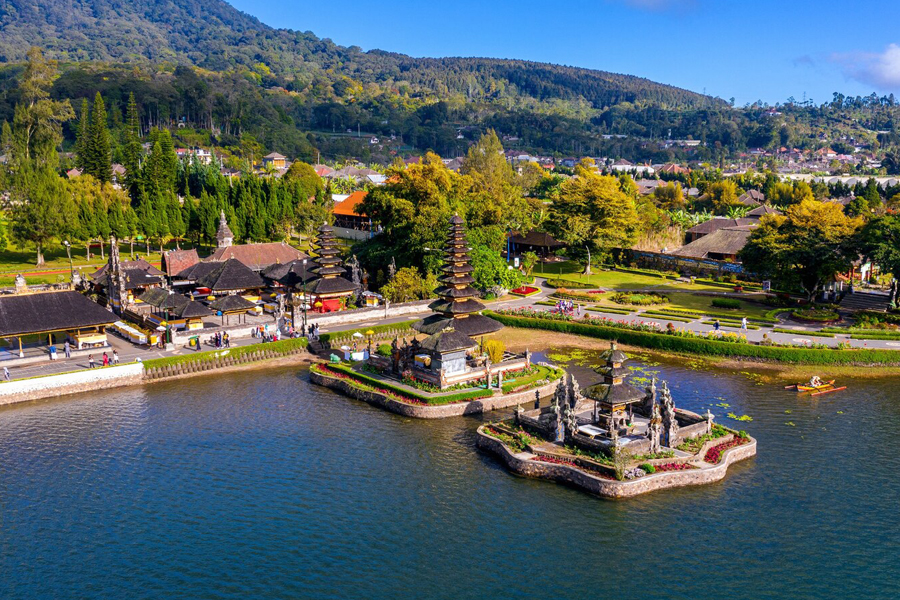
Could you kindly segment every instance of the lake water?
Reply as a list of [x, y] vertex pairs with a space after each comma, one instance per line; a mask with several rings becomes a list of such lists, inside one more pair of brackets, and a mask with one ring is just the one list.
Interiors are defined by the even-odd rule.
[[[734, 466], [723, 482], [703, 487], [663, 491], [627, 501], [606, 501], [557, 484], [515, 477], [473, 446], [479, 419], [461, 418], [430, 422], [404, 419], [311, 385], [304, 370], [293, 368], [217, 375], [13, 407], [0, 411], [0, 598], [144, 599], [149, 598], [269, 599], [370, 598], [641, 598], [645, 599], [900, 598], [900, 442], [898, 380], [848, 381], [848, 391], [812, 400], [727, 372], [690, 370], [671, 362], [650, 367], [670, 382], [677, 405], [698, 411], [711, 407], [721, 421], [745, 428], [760, 441], [758, 457]], [[753, 416], [753, 422], [736, 424], [723, 418], [729, 412]], [[587, 369], [575, 367], [584, 385], [596, 379]]]

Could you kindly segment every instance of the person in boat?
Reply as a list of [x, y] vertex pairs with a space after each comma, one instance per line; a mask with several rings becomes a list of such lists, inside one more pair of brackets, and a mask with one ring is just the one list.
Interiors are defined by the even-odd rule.
[[823, 383], [820, 378], [816, 375], [815, 375], [811, 377], [809, 384], [812, 387], [819, 387], [824, 384]]

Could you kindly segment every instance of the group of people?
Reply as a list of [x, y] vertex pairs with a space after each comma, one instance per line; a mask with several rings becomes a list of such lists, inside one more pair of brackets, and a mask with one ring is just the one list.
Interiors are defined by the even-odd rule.
[[576, 304], [570, 300], [558, 300], [556, 304], [555, 310], [552, 312], [569, 315], [576, 315], [580, 314], [580, 305]]
[[[742, 317], [741, 321], [741, 325], [740, 329], [743, 331], [747, 331], [749, 329], [749, 325], [747, 317]], [[721, 325], [718, 319], [715, 319], [713, 325], [714, 331], [719, 332]]]
[[300, 335], [302, 337], [307, 337], [311, 340], [317, 340], [319, 336], [319, 326], [317, 323], [307, 326], [301, 326]]
[[[102, 366], [105, 367], [109, 366], [110, 364], [117, 365], [119, 364], [119, 357], [117, 352], [114, 348], [111, 359], [107, 352], [104, 352], [102, 356]], [[96, 368], [96, 362], [94, 358], [93, 354], [89, 354], [88, 359], [88, 364], [91, 369]]]
[[226, 332], [218, 332], [214, 334], [212, 341], [214, 346], [218, 349], [225, 348], [230, 348], [230, 335]]

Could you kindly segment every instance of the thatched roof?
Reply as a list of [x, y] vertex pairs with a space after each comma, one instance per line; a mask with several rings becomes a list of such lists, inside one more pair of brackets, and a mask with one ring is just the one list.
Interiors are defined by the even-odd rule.
[[210, 308], [214, 311], [221, 311], [222, 313], [241, 312], [254, 308], [256, 305], [242, 297], [237, 295], [227, 295], [216, 300], [210, 304]]
[[198, 286], [205, 287], [215, 291], [223, 291], [256, 289], [265, 286], [264, 282], [260, 275], [236, 259], [230, 259], [219, 264], [217, 269], [196, 280]]
[[419, 344], [422, 349], [438, 353], [444, 353], [462, 350], [467, 350], [476, 346], [478, 343], [468, 336], [451, 328], [447, 328], [432, 335]]
[[708, 258], [710, 254], [725, 255], [736, 255], [745, 245], [752, 232], [751, 228], [725, 228], [704, 236], [688, 244], [673, 252], [674, 255], [695, 258]]
[[111, 324], [118, 320], [117, 316], [79, 293], [70, 291], [61, 292], [0, 296], [0, 333], [1, 337], [45, 332], [69, 330]]

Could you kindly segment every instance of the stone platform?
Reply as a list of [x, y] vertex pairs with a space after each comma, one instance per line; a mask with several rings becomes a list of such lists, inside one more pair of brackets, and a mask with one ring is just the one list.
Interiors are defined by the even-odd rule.
[[549, 463], [537, 460], [537, 455], [527, 451], [516, 453], [498, 439], [484, 432], [486, 425], [477, 430], [477, 447], [496, 455], [513, 472], [522, 476], [546, 479], [560, 483], [564, 483], [603, 497], [616, 499], [632, 497], [662, 489], [709, 484], [723, 479], [730, 465], [756, 455], [757, 441], [750, 436], [749, 442], [725, 450], [719, 463], [714, 465], [706, 463], [702, 460], [708, 449], [723, 442], [723, 439], [711, 440], [704, 445], [693, 460], [688, 462], [699, 468], [687, 470], [656, 473], [629, 480], [608, 479], [591, 473], [585, 469], [570, 465]]

